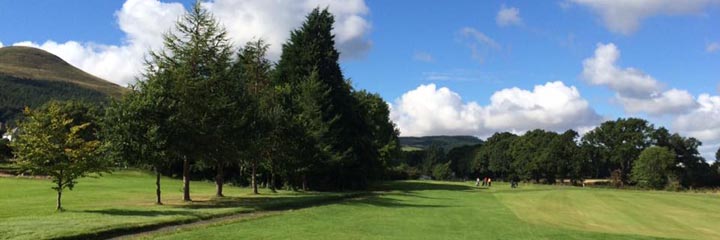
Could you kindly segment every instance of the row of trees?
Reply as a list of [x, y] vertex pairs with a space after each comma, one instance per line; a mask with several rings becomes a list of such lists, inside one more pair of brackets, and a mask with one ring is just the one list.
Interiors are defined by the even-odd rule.
[[248, 177], [256, 194], [260, 175], [271, 190], [281, 185], [296, 189], [333, 190], [360, 189], [366, 187], [371, 180], [383, 178], [385, 167], [399, 154], [398, 131], [389, 119], [389, 108], [379, 95], [355, 90], [343, 75], [338, 63], [339, 53], [335, 48], [332, 30], [334, 19], [327, 9], [314, 9], [300, 28], [292, 32], [278, 63], [274, 64], [265, 57], [268, 47], [262, 40], [252, 41], [235, 51], [218, 21], [198, 4], [177, 23], [175, 29], [164, 36], [163, 51], [150, 52], [144, 73], [129, 93], [102, 110], [103, 114], [95, 114], [87, 104], [53, 102], [37, 110], [26, 109], [27, 119], [20, 124], [19, 140], [12, 143], [17, 160], [24, 169], [53, 177], [57, 185], [59, 210], [62, 189], [73, 187], [77, 178], [91, 172], [102, 172], [117, 164], [148, 167], [156, 172], [157, 203], [161, 205], [160, 177], [162, 173], [173, 174], [179, 171], [183, 178], [184, 200], [190, 201], [190, 178], [211, 171], [217, 187], [216, 196], [223, 196], [223, 187], [227, 179]]
[[521, 136], [506, 132], [494, 134], [480, 145], [454, 148], [448, 151], [438, 147], [431, 147], [425, 151], [405, 152], [396, 169], [408, 176], [423, 174], [439, 179], [458, 178], [474, 178], [480, 176], [489, 176], [507, 180], [520, 180], [551, 183], [566, 180], [576, 183], [588, 178], [612, 178], [619, 184], [636, 184], [656, 188], [670, 184], [692, 187], [717, 186], [720, 182], [719, 163], [710, 166], [699, 154], [698, 148], [702, 143], [696, 139], [684, 137], [676, 133], [671, 133], [663, 127], [656, 128], [645, 120], [635, 118], [621, 119], [605, 122], [580, 138], [577, 132], [570, 130], [560, 133], [538, 129], [530, 131]]

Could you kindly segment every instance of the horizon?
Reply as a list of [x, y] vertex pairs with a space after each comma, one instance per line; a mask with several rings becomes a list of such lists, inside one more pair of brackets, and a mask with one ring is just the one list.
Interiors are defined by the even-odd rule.
[[[688, 137], [694, 137], [702, 141], [701, 153], [709, 162], [720, 145], [720, 60], [720, 31], [715, 30], [720, 20], [720, 1], [628, 3], [587, 0], [565, 0], [546, 2], [495, 1], [489, 2], [462, 1], [439, 5], [432, 1], [397, 2], [367, 1], [292, 1], [290, 5], [279, 2], [215, 0], [203, 3], [225, 26], [237, 46], [258, 36], [271, 43], [270, 56], [273, 61], [279, 58], [281, 44], [286, 41], [290, 30], [297, 28], [307, 13], [316, 6], [328, 6], [336, 18], [336, 44], [341, 52], [341, 64], [346, 78], [351, 79], [356, 88], [378, 93], [390, 104], [392, 120], [399, 126], [402, 136], [445, 136], [464, 135], [485, 139], [493, 133], [506, 131], [520, 134], [537, 128], [555, 131], [574, 129], [583, 134], [604, 121], [620, 118], [638, 117]], [[0, 46], [34, 46], [55, 54], [82, 70], [121, 85], [132, 83], [140, 71], [142, 57], [150, 49], [157, 49], [162, 45], [161, 34], [172, 26], [177, 17], [188, 9], [193, 1], [138, 1], [89, 2], [75, 0], [60, 3], [35, 1], [14, 2], [0, 9], [0, 27], [7, 33], [0, 37]], [[270, 10], [283, 12], [282, 17], [273, 17]]]

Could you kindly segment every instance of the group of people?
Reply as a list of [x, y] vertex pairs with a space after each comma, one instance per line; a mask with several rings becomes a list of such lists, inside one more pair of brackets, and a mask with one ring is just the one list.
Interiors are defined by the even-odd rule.
[[[481, 183], [481, 179], [478, 177], [476, 180], [476, 186], [490, 187], [492, 184], [492, 178], [488, 177], [484, 177]], [[518, 186], [518, 181], [514, 179], [510, 180], [511, 188], [517, 188]]]
[[[489, 177], [485, 177], [482, 181], [482, 186], [485, 186], [490, 187], [492, 183], [492, 179]], [[476, 186], [480, 186], [481, 182], [480, 178], [478, 177], [476, 181]]]

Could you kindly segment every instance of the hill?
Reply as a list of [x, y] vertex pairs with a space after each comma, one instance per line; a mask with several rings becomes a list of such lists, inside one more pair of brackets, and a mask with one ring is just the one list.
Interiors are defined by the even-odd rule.
[[400, 137], [399, 140], [402, 147], [406, 150], [420, 150], [425, 149], [433, 145], [437, 145], [447, 150], [457, 147], [461, 146], [481, 144], [483, 141], [473, 136], [426, 136], [424, 137]]
[[120, 86], [87, 73], [69, 64], [57, 56], [37, 48], [12, 46], [0, 48], [0, 124], [16, 118], [25, 106], [36, 107], [50, 100], [58, 100], [81, 99], [94, 102], [105, 102], [110, 97], [119, 97], [128, 90]]

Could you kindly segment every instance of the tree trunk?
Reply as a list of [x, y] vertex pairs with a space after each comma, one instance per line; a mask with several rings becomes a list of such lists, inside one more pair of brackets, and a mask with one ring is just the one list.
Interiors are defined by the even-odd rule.
[[251, 172], [251, 184], [253, 188], [253, 194], [258, 194], [258, 189], [256, 177], [257, 163], [257, 161], [252, 161]]
[[216, 196], [219, 197], [224, 197], [223, 193], [224, 175], [224, 167], [222, 163], [218, 163], [217, 166], [217, 171], [215, 179], [216, 181]]
[[161, 205], [163, 204], [161, 200], [161, 185], [160, 183], [161, 179], [161, 175], [159, 171], [156, 166], [155, 172], [156, 174], [156, 197], [157, 199], [156, 204]]
[[304, 173], [302, 176], [302, 189], [303, 191], [307, 191], [307, 181], [306, 176]]
[[271, 169], [270, 176], [270, 190], [274, 193], [276, 193], [277, 192], [275, 188], [276, 187], [275, 182], [275, 175], [273, 171]]
[[183, 163], [183, 201], [192, 201], [190, 197], [190, 175], [189, 177], [190, 171], [190, 165], [188, 160], [186, 156], [184, 156]]
[[63, 210], [61, 202], [62, 190], [63, 192], [62, 185], [62, 179], [59, 179], [57, 185], [57, 198], [56, 207], [56, 211], [61, 211]]

